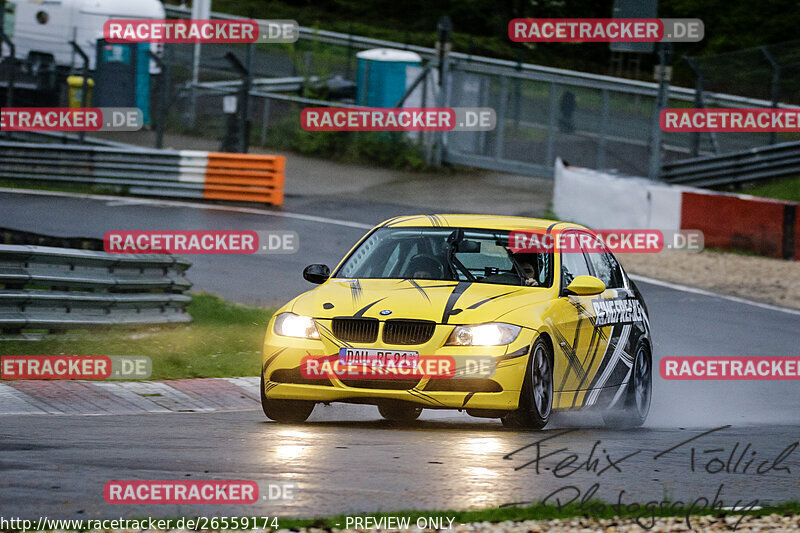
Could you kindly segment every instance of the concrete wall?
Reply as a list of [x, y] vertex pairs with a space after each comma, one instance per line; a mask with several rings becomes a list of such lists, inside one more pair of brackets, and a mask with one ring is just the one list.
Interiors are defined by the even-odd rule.
[[642, 178], [627, 177], [623, 178], [593, 170], [577, 167], [566, 167], [559, 157], [555, 167], [554, 204], [553, 209], [560, 218], [579, 223], [598, 229], [648, 229], [675, 230], [680, 229], [681, 213], [681, 191], [673, 187]]
[[565, 166], [559, 158], [556, 162], [553, 209], [559, 218], [575, 222], [597, 229], [653, 229], [666, 230], [689, 229], [704, 231], [706, 247], [743, 250], [773, 257], [800, 260], [800, 210], [797, 203], [685, 187], [673, 186], [637, 177], [621, 177], [589, 169]]

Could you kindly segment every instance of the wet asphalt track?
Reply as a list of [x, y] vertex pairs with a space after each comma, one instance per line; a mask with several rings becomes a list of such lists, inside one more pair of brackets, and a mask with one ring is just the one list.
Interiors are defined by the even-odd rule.
[[[800, 402], [797, 382], [666, 382], [655, 376], [654, 397], [648, 425], [636, 431], [607, 431], [593, 415], [561, 415], [543, 433], [505, 430], [494, 420], [475, 419], [453, 411], [426, 411], [420, 423], [397, 426], [381, 420], [374, 406], [317, 406], [310, 422], [297, 427], [267, 423], [258, 410], [226, 413], [107, 416], [0, 416], [0, 516], [49, 517], [228, 515], [316, 516], [361, 511], [490, 507], [509, 503], [538, 501], [559, 490], [548, 502], [589, 496], [615, 502], [644, 504], [652, 500], [722, 500], [726, 506], [758, 499], [761, 504], [800, 499]], [[197, 288], [249, 303], [278, 303], [309, 287], [298, 274], [310, 262], [335, 262], [363, 232], [363, 228], [295, 218], [140, 205], [124, 202], [0, 194], [0, 226], [57, 235], [98, 237], [110, 229], [292, 229], [300, 235], [300, 252], [293, 256], [195, 256], [189, 275]], [[800, 355], [800, 316], [639, 282], [650, 309], [656, 355]], [[102, 498], [103, 483], [112, 479], [252, 479], [262, 484], [289, 480], [298, 484], [298, 498], [288, 502], [267, 501], [242, 507], [107, 505]], [[333, 218], [368, 225], [410, 210], [396, 206], [309, 198], [288, 200], [282, 212]], [[730, 425], [662, 455], [657, 455], [685, 440], [724, 425]], [[573, 462], [556, 466], [572, 453], [578, 454]], [[549, 437], [541, 446], [523, 447]], [[542, 456], [561, 450], [536, 462], [538, 448]]]

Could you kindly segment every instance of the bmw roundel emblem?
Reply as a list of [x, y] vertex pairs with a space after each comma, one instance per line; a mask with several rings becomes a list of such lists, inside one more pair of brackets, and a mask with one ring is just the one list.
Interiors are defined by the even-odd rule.
[[379, 314], [383, 316], [386, 316], [391, 314], [392, 312], [391, 310], [385, 309], [386, 310], [381, 310]]

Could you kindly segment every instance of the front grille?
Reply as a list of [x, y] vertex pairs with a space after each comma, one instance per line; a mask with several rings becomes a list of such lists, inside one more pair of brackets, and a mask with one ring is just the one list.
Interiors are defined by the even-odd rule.
[[347, 387], [373, 389], [400, 390], [408, 390], [414, 387], [419, 383], [419, 379], [380, 379], [368, 380], [346, 379], [342, 381]]
[[302, 372], [300, 367], [296, 367], [291, 369], [279, 369], [274, 371], [269, 378], [270, 381], [279, 383], [309, 385], [326, 386], [332, 386], [332, 384], [328, 378], [320, 378], [316, 379], [303, 377]]
[[335, 337], [344, 342], [371, 343], [377, 341], [379, 322], [376, 318], [357, 318], [340, 317], [332, 319], [332, 331]]
[[499, 383], [491, 379], [469, 378], [463, 379], [431, 379], [425, 387], [424, 391], [439, 391], [462, 392], [502, 392], [503, 390]]
[[390, 319], [385, 322], [383, 330], [383, 341], [385, 344], [402, 345], [410, 345], [423, 344], [429, 341], [434, 334], [436, 323], [432, 321], [411, 320], [399, 319]]

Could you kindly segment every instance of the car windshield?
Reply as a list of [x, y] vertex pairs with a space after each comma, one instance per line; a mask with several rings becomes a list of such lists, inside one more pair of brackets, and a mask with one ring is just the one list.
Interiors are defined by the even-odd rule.
[[350, 254], [334, 275], [339, 278], [406, 279], [427, 279], [468, 281], [472, 282], [540, 287], [549, 287], [552, 283], [552, 253], [512, 253], [508, 247], [508, 231], [460, 228], [382, 228], [375, 231]]

